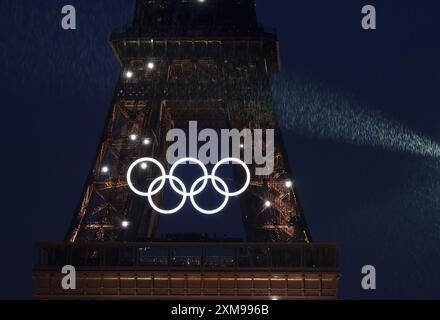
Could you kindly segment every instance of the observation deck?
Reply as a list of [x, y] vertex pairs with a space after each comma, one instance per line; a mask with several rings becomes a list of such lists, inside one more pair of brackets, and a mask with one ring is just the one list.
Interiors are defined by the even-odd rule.
[[[43, 299], [188, 299], [194, 300], [215, 299], [229, 300], [268, 299], [284, 300], [301, 299], [336, 299], [339, 279], [338, 262], [338, 249], [336, 245], [329, 244], [197, 242], [191, 243], [169, 242], [149, 242], [147, 243], [130, 243], [42, 244], [38, 245], [38, 253], [34, 274], [38, 289], [36, 298]], [[61, 268], [66, 265], [76, 266], [77, 289], [68, 291], [61, 289]]]

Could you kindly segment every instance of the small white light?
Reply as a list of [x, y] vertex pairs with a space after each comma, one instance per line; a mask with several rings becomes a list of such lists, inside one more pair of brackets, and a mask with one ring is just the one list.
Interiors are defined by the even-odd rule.
[[286, 189], [287, 188], [291, 188], [293, 186], [293, 182], [289, 180], [285, 182]]
[[133, 72], [131, 71], [127, 71], [125, 75], [127, 77], [125, 78], [131, 79], [133, 76]]
[[271, 208], [272, 204], [270, 201], [266, 201], [264, 205], [265, 205], [265, 207], [269, 208], [270, 206]]
[[244, 144], [240, 144], [240, 148], [243, 149], [244, 149]]
[[155, 68], [155, 64], [152, 62], [148, 62], [147, 66], [149, 70], [150, 69], [151, 70]]
[[142, 163], [141, 165], [141, 169], [146, 170], [148, 168], [148, 164], [146, 163]]
[[103, 166], [101, 170], [102, 173], [108, 173], [110, 169], [109, 168], [108, 166]]
[[131, 134], [129, 137], [131, 141], [136, 141], [138, 137], [136, 134]]
[[150, 145], [151, 144], [151, 140], [149, 138], [145, 138], [143, 141], [143, 144], [146, 145]]
[[127, 228], [130, 224], [128, 221], [124, 220], [125, 221], [122, 221], [121, 225], [123, 228]]

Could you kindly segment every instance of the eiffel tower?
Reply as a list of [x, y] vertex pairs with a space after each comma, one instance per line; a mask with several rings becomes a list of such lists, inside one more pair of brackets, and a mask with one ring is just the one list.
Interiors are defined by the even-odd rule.
[[[269, 82], [281, 68], [277, 35], [267, 32], [257, 22], [255, 0], [138, 0], [132, 25], [111, 35], [112, 48], [122, 68], [120, 77], [96, 158], [89, 175], [79, 205], [63, 244], [39, 244], [37, 261], [34, 271], [38, 298], [47, 299], [57, 298], [178, 299], [271, 299], [337, 298], [339, 278], [337, 246], [330, 244], [313, 244], [297, 194], [278, 125]], [[256, 164], [250, 164], [251, 178], [249, 188], [239, 197], [245, 232], [245, 241], [204, 237], [189, 240], [183, 235], [166, 240], [156, 240], [160, 216], [145, 198], [134, 193], [128, 185], [126, 175], [131, 164], [139, 158], [147, 157], [157, 159], [167, 169], [166, 152], [170, 144], [165, 138], [170, 129], [187, 129], [190, 121], [197, 121], [198, 128], [227, 129], [275, 129], [274, 172], [264, 176], [255, 175]], [[77, 290], [64, 290], [61, 286], [61, 267], [71, 265], [77, 269]], [[135, 175], [150, 181], [158, 176], [158, 171], [146, 167], [137, 169]], [[237, 169], [234, 177], [240, 186], [246, 178]], [[155, 196], [156, 203], [163, 201], [163, 193]]]

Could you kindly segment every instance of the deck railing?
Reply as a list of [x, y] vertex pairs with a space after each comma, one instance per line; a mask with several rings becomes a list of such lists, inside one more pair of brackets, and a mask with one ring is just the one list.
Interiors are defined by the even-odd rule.
[[234, 270], [251, 271], [284, 271], [288, 272], [301, 271], [338, 271], [338, 247], [333, 244], [264, 243], [188, 243], [151, 242], [147, 243], [98, 243], [76, 244], [61, 243], [57, 244], [38, 244], [35, 271], [43, 271], [58, 270], [65, 265], [73, 265], [79, 270], [143, 270], [172, 271], [179, 270], [222, 271]]

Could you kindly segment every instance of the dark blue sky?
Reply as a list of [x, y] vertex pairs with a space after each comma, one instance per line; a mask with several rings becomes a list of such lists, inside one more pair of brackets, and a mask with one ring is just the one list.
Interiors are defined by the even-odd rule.
[[[80, 196], [85, 179], [93, 159], [120, 69], [108, 44], [109, 33], [115, 28], [130, 22], [133, 11], [133, 1], [115, 0], [2, 0], [0, 4], [0, 100], [2, 112], [0, 129], [2, 140], [1, 162], [3, 171], [1, 189], [1, 224], [0, 297], [31, 298], [33, 290], [31, 275], [34, 243], [41, 240], [58, 241], [63, 239]], [[439, 298], [440, 274], [440, 210], [438, 198], [440, 170], [440, 160], [391, 151], [304, 138], [286, 130], [285, 140], [305, 213], [315, 241], [340, 243], [341, 249], [341, 297], [349, 298]], [[440, 53], [438, 12], [440, 7], [435, 1], [394, 1], [260, 0], [257, 7], [260, 19], [269, 29], [276, 29], [280, 39], [284, 74], [301, 76], [317, 83], [323, 83], [333, 90], [350, 94], [382, 111], [397, 121], [440, 142], [439, 114]], [[364, 4], [375, 4], [378, 11], [378, 31], [366, 32], [360, 28], [361, 9]], [[378, 291], [365, 293], [360, 286], [362, 265], [374, 264], [378, 272]], [[60, 28], [61, 8], [66, 4], [76, 5], [78, 17], [78, 31], [65, 31]]]

